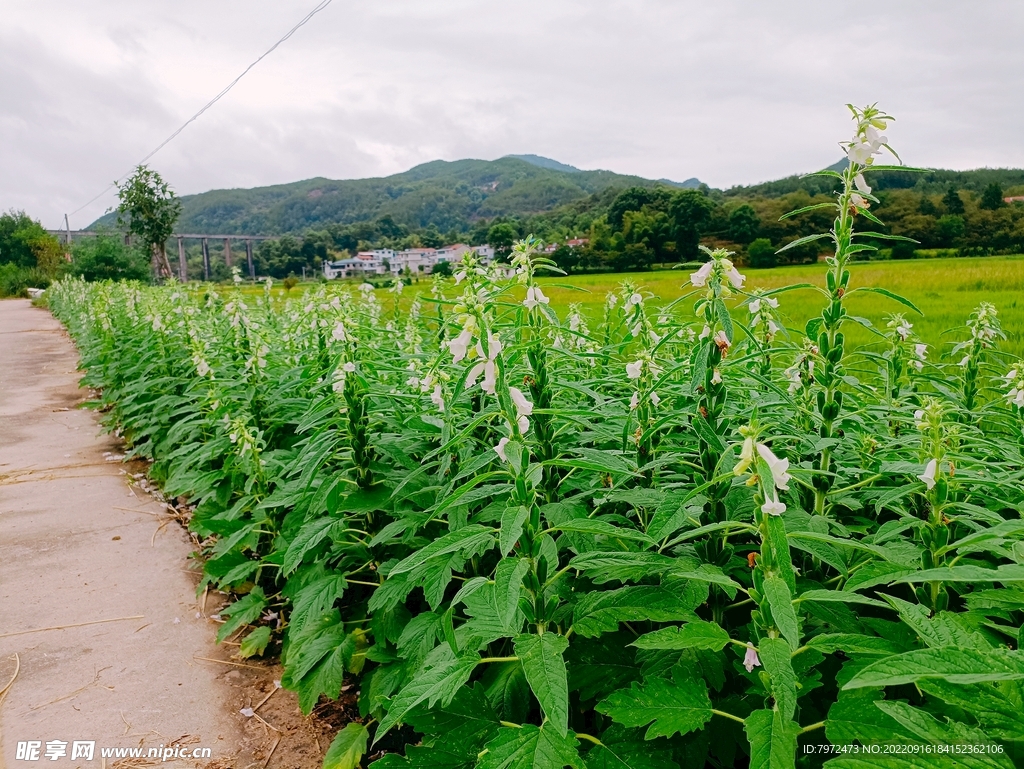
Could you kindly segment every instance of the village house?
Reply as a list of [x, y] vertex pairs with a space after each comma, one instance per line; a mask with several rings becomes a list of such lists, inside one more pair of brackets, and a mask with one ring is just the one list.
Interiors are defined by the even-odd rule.
[[421, 274], [430, 274], [437, 263], [445, 262], [454, 265], [462, 261], [463, 255], [469, 251], [475, 251], [482, 264], [488, 264], [494, 259], [494, 250], [490, 245], [471, 246], [459, 243], [437, 249], [429, 248], [418, 248], [396, 251], [389, 249], [378, 249], [356, 253], [354, 257], [333, 261], [324, 261], [323, 266], [324, 275], [327, 279], [364, 278], [376, 275], [398, 275], [406, 273]]

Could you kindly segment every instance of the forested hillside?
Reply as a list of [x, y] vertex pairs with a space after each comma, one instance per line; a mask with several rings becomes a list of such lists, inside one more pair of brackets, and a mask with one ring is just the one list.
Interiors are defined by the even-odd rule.
[[[298, 233], [332, 224], [349, 224], [391, 217], [396, 223], [411, 229], [434, 227], [442, 232], [466, 229], [473, 221], [503, 216], [521, 217], [546, 212], [611, 187], [654, 186], [660, 182], [606, 171], [581, 171], [538, 156], [509, 157], [491, 161], [482, 160], [434, 161], [417, 166], [406, 172], [382, 178], [348, 180], [310, 179], [294, 183], [249, 189], [215, 190], [182, 198], [183, 210], [177, 229], [192, 232], [226, 232], [242, 234], [275, 234]], [[92, 225], [114, 223], [110, 214]]]
[[[176, 229], [180, 232], [280, 234], [283, 238], [261, 244], [256, 257], [259, 274], [279, 276], [317, 273], [323, 260], [370, 248], [436, 247], [455, 241], [508, 247], [514, 239], [533, 234], [552, 244], [578, 237], [587, 241], [584, 246], [559, 248], [552, 256], [565, 271], [639, 270], [698, 258], [698, 241], [735, 250], [741, 262], [753, 266], [815, 261], [820, 250], [812, 243], [775, 254], [778, 249], [800, 237], [829, 229], [830, 215], [819, 210], [781, 221], [784, 212], [832, 200], [836, 179], [825, 176], [798, 176], [727, 190], [712, 190], [694, 178], [682, 183], [651, 180], [604, 171], [582, 171], [546, 158], [525, 155], [494, 160], [433, 161], [388, 178], [341, 181], [318, 179], [248, 190], [218, 190], [182, 198], [183, 214]], [[970, 171], [882, 172], [867, 174], [877, 201], [870, 209], [885, 225], [868, 225], [878, 231], [913, 238], [917, 244], [877, 242], [886, 257], [909, 258], [941, 250], [953, 255], [1024, 252], [1024, 204], [1004, 199], [1024, 195], [1024, 170], [982, 169]], [[189, 246], [190, 271], [202, 268], [197, 244]], [[222, 259], [214, 258], [214, 277], [226, 277]]]

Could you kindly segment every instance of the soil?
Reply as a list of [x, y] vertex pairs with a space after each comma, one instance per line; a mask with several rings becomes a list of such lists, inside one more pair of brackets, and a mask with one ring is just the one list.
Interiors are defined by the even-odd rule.
[[[282, 671], [274, 663], [231, 658], [236, 646], [215, 644], [216, 614], [226, 597], [216, 594], [197, 597], [198, 567], [192, 556], [195, 543], [179, 524], [176, 510], [150, 491], [139, 463], [123, 464], [123, 446], [102, 431], [96, 413], [82, 405], [94, 396], [79, 387], [78, 356], [64, 329], [48, 312], [22, 300], [0, 301], [0, 768], [34, 765], [17, 757], [18, 743], [38, 739], [46, 766], [111, 767], [175, 766], [211, 769], [318, 769], [333, 735], [355, 715], [354, 693], [348, 691], [339, 702], [321, 706], [311, 719], [300, 715], [295, 695], [277, 687]], [[211, 747], [212, 759], [100, 759], [99, 747], [163, 746]], [[74, 740], [96, 741], [94, 760], [69, 759]], [[47, 741], [65, 741], [67, 756], [51, 761], [45, 758]]]

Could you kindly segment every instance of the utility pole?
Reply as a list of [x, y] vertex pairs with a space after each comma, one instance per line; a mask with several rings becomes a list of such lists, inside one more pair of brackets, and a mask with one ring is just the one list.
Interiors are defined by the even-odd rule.
[[66, 261], [70, 263], [72, 260], [70, 245], [71, 245], [71, 235], [68, 214], [64, 214], [66, 234], [66, 242], [65, 257]]

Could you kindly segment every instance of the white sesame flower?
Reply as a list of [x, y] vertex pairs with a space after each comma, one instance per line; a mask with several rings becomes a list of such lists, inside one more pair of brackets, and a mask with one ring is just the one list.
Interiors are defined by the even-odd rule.
[[524, 434], [528, 432], [530, 428], [530, 424], [527, 416], [523, 415], [518, 418], [517, 422], [517, 426], [521, 434]]
[[714, 262], [710, 261], [705, 263], [699, 268], [697, 272], [691, 274], [690, 278], [693, 286], [698, 287], [702, 287], [706, 285], [707, 280], [710, 276], [714, 266]]
[[629, 406], [630, 410], [634, 410], [638, 407], [639, 403], [639, 394], [634, 391], [631, 398]]
[[927, 464], [924, 473], [918, 476], [919, 479], [924, 482], [928, 490], [931, 490], [935, 485], [935, 477], [937, 470], [938, 460], [933, 458]]
[[858, 173], [855, 177], [854, 181], [857, 188], [861, 192], [865, 194], [870, 194], [872, 189], [866, 182], [866, 181], [861, 173]]
[[374, 286], [371, 284], [365, 282], [359, 285], [358, 289], [365, 294], [368, 294], [374, 292]]
[[726, 277], [734, 288], [741, 289], [745, 281], [745, 276], [739, 273], [729, 260], [723, 260], [723, 264], [728, 264], [725, 274]]
[[774, 493], [774, 498], [766, 501], [761, 507], [762, 512], [768, 515], [779, 516], [786, 511], [786, 505], [779, 500], [777, 489]]
[[867, 200], [857, 193], [852, 193], [850, 200], [851, 204], [856, 208], [861, 209], [865, 209], [869, 208], [869, 204]]
[[530, 416], [533, 412], [534, 404], [527, 399], [521, 390], [515, 387], [509, 387], [509, 393], [512, 401], [516, 408], [518, 416]]
[[446, 343], [450, 350], [453, 356], [453, 363], [458, 363], [465, 358], [472, 340], [472, 335], [468, 330], [464, 329], [455, 339], [451, 340]]
[[970, 360], [970, 356], [969, 354], [964, 356], [961, 360], [958, 365], [961, 367], [965, 367], [969, 364]]
[[650, 394], [650, 399], [652, 404], [656, 406], [660, 404], [661, 400], [656, 392], [652, 391]]
[[348, 361], [343, 364], [342, 369], [347, 373], [351, 373], [355, 372], [356, 368], [354, 362]]
[[643, 363], [642, 359], [626, 365], [626, 371], [629, 379], [639, 379], [642, 373]]
[[332, 337], [335, 341], [344, 342], [347, 340], [346, 330], [343, 322], [338, 321], [335, 326], [332, 332]]
[[697, 338], [701, 341], [711, 335], [711, 329], [709, 325], [705, 325]]
[[509, 443], [509, 438], [504, 437], [499, 440], [498, 444], [494, 448], [494, 450], [498, 455], [503, 462], [509, 462], [505, 452], [505, 446]]
[[773, 297], [766, 297], [762, 300], [767, 304], [773, 309], [777, 309], [779, 305], [779, 300]]
[[777, 489], [784, 490], [788, 490], [788, 483], [791, 477], [788, 473], [789, 462], [788, 459], [781, 459], [775, 456], [773, 452], [765, 444], [758, 443], [756, 447], [759, 454], [768, 465], [772, 473], [774, 483]]
[[456, 285], [460, 284], [467, 276], [467, 271], [462, 270], [454, 274], [454, 278]]
[[549, 304], [549, 299], [542, 292], [540, 287], [527, 287], [526, 297], [523, 303], [527, 308], [531, 310], [540, 304]]
[[756, 648], [748, 642], [744, 658], [743, 664], [748, 673], [753, 671], [754, 667], [762, 666], [758, 656]]
[[761, 308], [761, 299], [755, 299], [748, 304], [748, 309], [749, 313], [753, 315], [759, 313]]
[[642, 303], [643, 299], [642, 295], [639, 293], [634, 293], [628, 298], [627, 305], [628, 306], [638, 305]]
[[720, 372], [717, 368], [713, 370], [713, 374], [711, 380], [711, 384], [720, 384], [722, 381], [722, 377]]
[[439, 411], [444, 412], [445, 406], [442, 391], [442, 387], [440, 384], [436, 384], [430, 396], [433, 403], [438, 409]]

